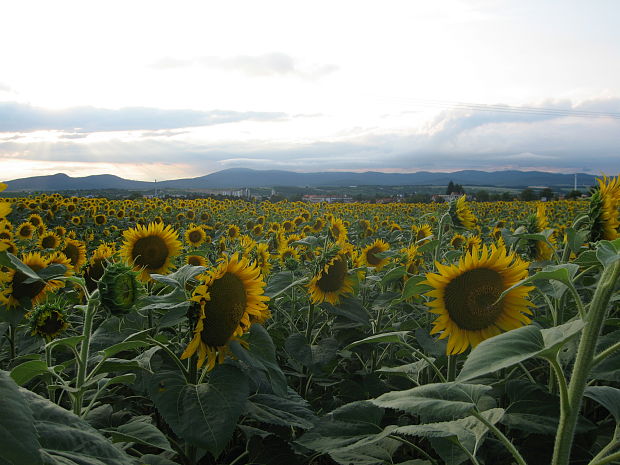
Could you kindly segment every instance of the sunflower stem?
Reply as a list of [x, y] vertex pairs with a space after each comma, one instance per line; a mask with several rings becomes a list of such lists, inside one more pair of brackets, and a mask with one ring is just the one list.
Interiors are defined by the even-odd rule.
[[16, 354], [16, 346], [15, 342], [16, 336], [16, 329], [14, 324], [10, 323], [9, 325], [9, 329], [7, 338], [9, 342], [10, 354], [9, 366], [15, 360]]
[[617, 447], [620, 446], [620, 424], [617, 424], [615, 428], [614, 435], [608, 444], [601, 449], [597, 454], [597, 455], [592, 458], [588, 465], [593, 465], [599, 463], [599, 459], [600, 460], [607, 456], [608, 453], [612, 451]]
[[618, 451], [599, 460], [595, 462], [590, 462], [590, 464], [588, 465], [604, 465], [610, 463], [612, 463], [618, 460], [620, 460], [620, 451]]
[[508, 438], [493, 424], [488, 421], [483, 415], [478, 412], [474, 410], [472, 414], [488, 428], [500, 441], [513, 456], [518, 465], [527, 465], [525, 460], [516, 448]]
[[567, 393], [567, 408], [561, 410], [560, 420], [555, 441], [552, 465], [568, 465], [577, 421], [584, 392], [594, 357], [597, 342], [607, 311], [607, 306], [613, 292], [617, 280], [620, 275], [620, 261], [615, 261], [603, 270], [601, 278], [594, 294], [586, 320], [586, 325], [582, 333], [572, 374]]
[[448, 360], [447, 371], [447, 382], [451, 382], [455, 380], [456, 376], [456, 369], [457, 355], [447, 355]]
[[617, 342], [611, 346], [601, 352], [594, 357], [592, 361], [592, 367], [596, 366], [606, 358], [611, 355], [615, 352], [619, 350], [620, 350], [620, 342]]
[[98, 306], [98, 300], [99, 294], [96, 290], [90, 297], [85, 311], [82, 335], [84, 336], [80, 349], [76, 382], [77, 391], [73, 398], [73, 411], [76, 415], [81, 416], [84, 392], [83, 387], [86, 377], [88, 363], [93, 320]]
[[[52, 368], [52, 358], [51, 349], [48, 344], [50, 341], [46, 339], [45, 350], [45, 358], [46, 364], [48, 368]], [[53, 386], [52, 380], [50, 380], [45, 384], [47, 384], [48, 396], [50, 401], [55, 403], [55, 390]]]
[[443, 234], [443, 226], [445, 218], [449, 215], [449, 212], [446, 212], [440, 219], [438, 227], [437, 240], [438, 241], [434, 251], [433, 261], [435, 264], [438, 260], [439, 251], [441, 247], [441, 242]]

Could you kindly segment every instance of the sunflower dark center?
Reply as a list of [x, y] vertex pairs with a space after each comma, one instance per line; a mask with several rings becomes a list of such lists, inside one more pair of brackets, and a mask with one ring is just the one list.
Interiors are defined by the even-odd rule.
[[[13, 278], [12, 285], [12, 292], [11, 294], [14, 299], [19, 300], [26, 297], [32, 299], [33, 299], [43, 291], [46, 285], [44, 282], [40, 281], [28, 283], [23, 283], [28, 277], [20, 271], [16, 271]], [[29, 265], [33, 271], [38, 271], [42, 269], [42, 267], [35, 265]]]
[[381, 258], [377, 257], [376, 254], [381, 252], [381, 250], [379, 247], [375, 246], [370, 249], [366, 252], [366, 258], [369, 264], [375, 266], [381, 263]]
[[72, 265], [74, 265], [78, 262], [79, 258], [79, 251], [78, 247], [73, 244], [69, 243], [62, 251], [65, 256], [69, 259]]
[[62, 317], [58, 312], [54, 311], [41, 322], [40, 322], [38, 326], [39, 332], [45, 335], [49, 336], [53, 336], [57, 334], [62, 328], [64, 324]]
[[31, 233], [32, 235], [32, 229], [28, 226], [24, 226], [20, 229], [19, 234], [20, 236], [25, 237], [30, 235]]
[[464, 244], [464, 240], [460, 237], [455, 237], [454, 239], [453, 237], [452, 243], [453, 247], [458, 248], [462, 247]]
[[213, 347], [217, 347], [225, 345], [233, 334], [245, 312], [247, 297], [245, 287], [241, 279], [232, 273], [226, 272], [223, 276], [215, 280], [209, 288], [210, 300], [205, 303], [205, 313], [204, 328], [201, 334], [202, 341], [207, 345]]
[[502, 276], [497, 272], [491, 269], [481, 268], [468, 271], [457, 277], [447, 284], [444, 293], [444, 299], [445, 305], [451, 319], [456, 323], [459, 328], [472, 331], [482, 329], [494, 324], [503, 310], [502, 302], [494, 304], [504, 290]]
[[317, 281], [317, 285], [322, 292], [334, 292], [340, 290], [344, 283], [347, 271], [347, 265], [343, 258], [338, 258], [328, 267], [327, 271], [322, 274], [321, 278]]
[[56, 239], [52, 236], [46, 236], [42, 238], [41, 244], [43, 248], [55, 248], [57, 244]]
[[187, 263], [193, 266], [201, 266], [201, 261], [199, 257], [195, 256], [190, 256], [187, 261], [189, 262]]
[[196, 230], [192, 231], [191, 231], [188, 236], [191, 243], [197, 243], [202, 240], [202, 235], [200, 231]]
[[165, 264], [169, 254], [169, 250], [165, 241], [160, 236], [148, 236], [138, 239], [135, 243], [132, 252], [132, 257], [136, 265], [142, 267], [146, 267], [147, 270], [156, 270], [160, 268]]

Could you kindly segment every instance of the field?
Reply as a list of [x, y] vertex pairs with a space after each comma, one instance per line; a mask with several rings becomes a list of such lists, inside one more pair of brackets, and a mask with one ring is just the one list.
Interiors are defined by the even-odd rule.
[[0, 463], [65, 465], [278, 464], [401, 464], [598, 464], [620, 462], [620, 293], [619, 179], [604, 178], [590, 200], [541, 202], [468, 202], [463, 198], [450, 204], [305, 204], [300, 202], [252, 203], [240, 200], [162, 199], [112, 200], [51, 195], [5, 199], [0, 210]]

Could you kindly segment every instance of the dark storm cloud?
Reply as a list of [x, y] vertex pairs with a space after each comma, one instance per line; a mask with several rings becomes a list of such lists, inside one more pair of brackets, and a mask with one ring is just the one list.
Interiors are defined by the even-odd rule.
[[26, 132], [38, 130], [55, 130], [79, 132], [146, 130], [172, 129], [190, 127], [205, 126], [249, 120], [260, 121], [268, 121], [279, 120], [286, 118], [286, 114], [278, 112], [242, 112], [218, 110], [207, 111], [185, 110], [171, 110], [141, 107], [130, 107], [114, 110], [87, 106], [70, 108], [61, 110], [51, 110], [15, 102], [0, 102], [0, 132]]

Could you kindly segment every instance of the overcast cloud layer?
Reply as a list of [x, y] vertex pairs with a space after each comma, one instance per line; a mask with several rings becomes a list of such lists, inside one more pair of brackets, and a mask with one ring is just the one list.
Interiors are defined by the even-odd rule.
[[449, 0], [437, 4], [396, 0], [385, 5], [362, 1], [290, 3], [273, 1], [214, 4], [183, 2], [173, 8], [168, 3], [153, 1], [124, 3], [92, 1], [88, 8], [80, 1], [18, 2], [0, 7], [3, 17], [11, 18], [0, 31], [0, 41], [11, 46], [0, 49], [0, 176], [3, 180], [59, 172], [77, 176], [106, 173], [147, 180], [198, 176], [229, 167], [307, 171], [333, 170], [430, 171], [520, 169], [617, 174], [620, 170], [620, 60], [620, 5], [613, 1], [586, 2]]

